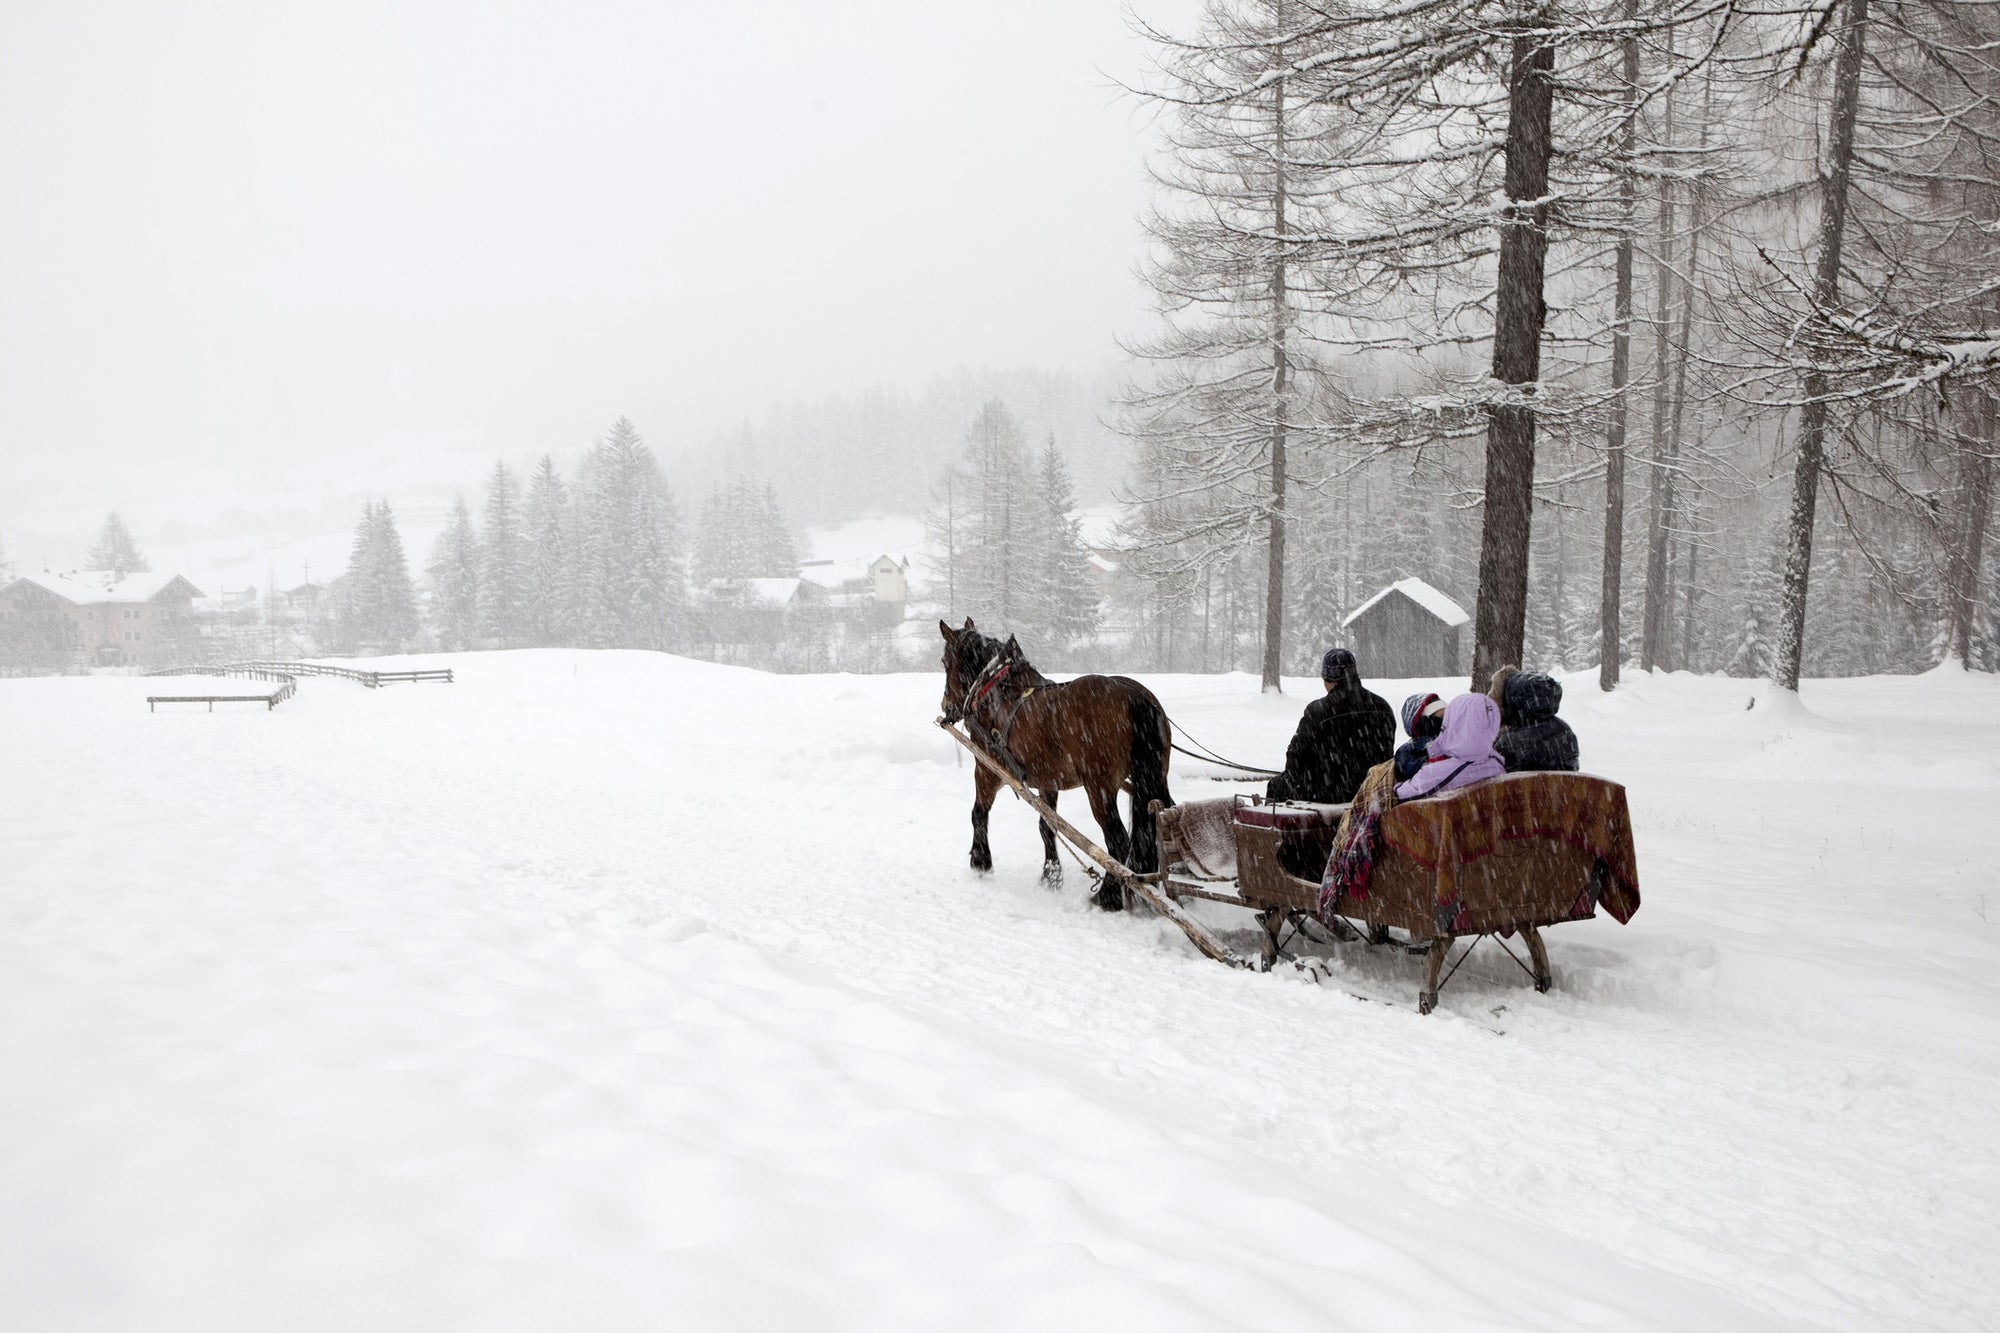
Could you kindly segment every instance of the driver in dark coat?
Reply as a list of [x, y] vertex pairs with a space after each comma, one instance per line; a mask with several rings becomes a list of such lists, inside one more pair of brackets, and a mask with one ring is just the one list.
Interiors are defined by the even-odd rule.
[[1322, 659], [1323, 696], [1307, 705], [1287, 752], [1285, 771], [1268, 782], [1267, 799], [1341, 803], [1350, 801], [1369, 768], [1392, 758], [1397, 723], [1387, 701], [1362, 687], [1354, 654], [1345, 648], [1331, 648]]

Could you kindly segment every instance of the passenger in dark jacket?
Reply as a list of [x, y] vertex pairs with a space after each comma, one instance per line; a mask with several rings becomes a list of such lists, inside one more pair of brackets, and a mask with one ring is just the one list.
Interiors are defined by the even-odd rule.
[[1435, 693], [1408, 695], [1400, 711], [1403, 727], [1409, 739], [1394, 752], [1394, 779], [1399, 783], [1410, 780], [1427, 762], [1429, 743], [1441, 732], [1445, 702]]
[[1546, 674], [1523, 672], [1509, 665], [1495, 672], [1488, 694], [1500, 705], [1503, 727], [1493, 746], [1502, 756], [1509, 772], [1578, 771], [1580, 763], [1579, 743], [1572, 729], [1556, 715], [1563, 694], [1560, 683]]
[[1284, 772], [1268, 782], [1267, 799], [1341, 803], [1349, 801], [1370, 767], [1392, 757], [1397, 720], [1386, 701], [1363, 688], [1352, 652], [1334, 647], [1322, 659], [1323, 696], [1307, 705], [1288, 750]]

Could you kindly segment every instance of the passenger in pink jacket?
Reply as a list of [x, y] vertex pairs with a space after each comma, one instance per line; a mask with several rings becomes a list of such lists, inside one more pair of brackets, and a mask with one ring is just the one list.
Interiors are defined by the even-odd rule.
[[1442, 793], [1506, 774], [1505, 762], [1493, 747], [1501, 725], [1500, 707], [1485, 694], [1464, 694], [1451, 699], [1446, 705], [1441, 733], [1429, 745], [1427, 763], [1412, 778], [1394, 787], [1397, 800], [1408, 800]]

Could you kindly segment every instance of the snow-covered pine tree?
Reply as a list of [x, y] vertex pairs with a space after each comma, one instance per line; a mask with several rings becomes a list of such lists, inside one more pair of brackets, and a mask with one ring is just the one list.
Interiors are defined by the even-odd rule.
[[578, 470], [573, 492], [573, 546], [577, 645], [597, 649], [616, 645], [622, 632], [622, 622], [615, 619], [610, 589], [618, 580], [619, 557], [611, 548], [615, 540], [616, 497], [611, 494], [591, 456], [587, 455]]
[[932, 557], [932, 566], [937, 583], [931, 595], [941, 603], [946, 621], [956, 625], [961, 618], [960, 577], [963, 571], [968, 528], [962, 482], [954, 469], [946, 474], [934, 490], [930, 506], [924, 516], [925, 544]]
[[761, 577], [789, 578], [798, 575], [801, 561], [798, 542], [790, 519], [772, 484], [766, 481], [756, 504], [758, 519], [758, 563]]
[[[1142, 27], [1156, 49], [1157, 75], [1148, 93], [1166, 113], [1167, 150], [1157, 171], [1162, 203], [1145, 221], [1154, 251], [1142, 273], [1156, 294], [1163, 328], [1133, 351], [1152, 364], [1125, 399], [1124, 430], [1152, 451], [1150, 466], [1177, 502], [1145, 520], [1155, 539], [1182, 547], [1178, 555], [1147, 558], [1162, 573], [1171, 569], [1177, 597], [1193, 586], [1210, 589], [1209, 571], [1250, 569], [1240, 556], [1252, 544], [1262, 548], [1257, 568], [1264, 578], [1260, 662], [1263, 689], [1278, 690], [1283, 655], [1289, 492], [1313, 432], [1316, 371], [1300, 313], [1314, 281], [1303, 258], [1332, 198], [1327, 145], [1353, 112], [1313, 101], [1314, 78], [1298, 76], [1328, 54], [1326, 15], [1315, 6], [1216, 3], [1206, 6], [1194, 34], [1183, 39]], [[1168, 512], [1182, 516], [1190, 528], [1168, 527]]]
[[345, 571], [331, 582], [331, 640], [343, 651], [353, 651], [364, 638], [364, 631], [371, 618], [372, 589], [367, 572], [371, 554], [376, 512], [374, 502], [364, 502], [364, 509], [351, 539], [349, 557]]
[[678, 518], [669, 486], [661, 475], [657, 490], [634, 507], [632, 526], [635, 535], [634, 558], [629, 600], [634, 646], [664, 650], [680, 646], [687, 627], [688, 600], [684, 559], [681, 548]]
[[490, 474], [478, 550], [478, 622], [483, 639], [504, 649], [528, 644], [531, 634], [527, 621], [528, 548], [518, 479], [502, 460]]
[[106, 518], [87, 554], [88, 568], [126, 573], [150, 571], [151, 565], [138, 547], [122, 516], [114, 510]]
[[433, 544], [429, 564], [431, 584], [430, 623], [437, 642], [444, 651], [463, 651], [479, 646], [480, 549], [471, 517], [461, 492], [457, 497], [448, 523]]
[[799, 565], [797, 542], [774, 488], [768, 482], [761, 485], [744, 476], [726, 484], [718, 484], [704, 502], [695, 544], [694, 573], [701, 580], [797, 576]]
[[578, 478], [578, 572], [585, 644], [592, 647], [630, 647], [629, 590], [634, 544], [624, 490], [627, 474], [634, 470], [639, 437], [628, 419], [621, 416], [583, 461]]
[[369, 653], [400, 652], [418, 631], [415, 601], [403, 545], [387, 500], [366, 503], [352, 540], [347, 571], [337, 582], [334, 636], [345, 650]]
[[1774, 626], [1765, 600], [1774, 584], [1769, 563], [1746, 552], [1742, 572], [1737, 581], [1737, 603], [1741, 610], [1741, 618], [1723, 672], [1733, 677], [1770, 678], [1775, 668]]
[[526, 505], [527, 560], [523, 583], [523, 618], [529, 642], [540, 646], [570, 646], [575, 644], [579, 616], [569, 492], [550, 455], [543, 455], [532, 474]]
[[692, 572], [699, 582], [745, 577], [745, 562], [742, 556], [742, 518], [737, 503], [739, 492], [734, 484], [718, 482], [703, 501], [698, 521], [692, 560]]
[[1232, 565], [1189, 535], [1200, 530], [1194, 515], [1208, 503], [1209, 497], [1179, 491], [1164, 446], [1142, 439], [1138, 444], [1126, 510], [1117, 529], [1124, 577], [1114, 592], [1113, 612], [1130, 625], [1135, 662], [1161, 670], [1233, 670], [1235, 646], [1220, 628], [1226, 618], [1215, 614], [1218, 604], [1229, 600]]
[[1009, 632], [1027, 608], [1035, 578], [1029, 552], [1033, 500], [1022, 436], [1006, 406], [995, 399], [982, 406], [971, 423], [959, 464], [943, 486], [926, 528], [945, 568], [950, 616], [969, 615], [998, 632]]
[[1076, 518], [1074, 486], [1069, 469], [1051, 433], [1036, 461], [1026, 554], [1032, 573], [1021, 618], [1021, 632], [1032, 637], [1031, 649], [1057, 664], [1065, 661], [1078, 644], [1096, 632], [1101, 612], [1092, 570]]
[[415, 594], [406, 553], [390, 504], [385, 498], [378, 504], [371, 558], [372, 575], [378, 587], [377, 640], [387, 652], [402, 651], [416, 637], [419, 625]]
[[1326, 495], [1305, 491], [1294, 497], [1288, 509], [1295, 538], [1289, 563], [1286, 655], [1285, 670], [1294, 675], [1317, 669], [1317, 661], [1342, 615], [1344, 562], [1341, 535], [1333, 518], [1334, 503]]
[[585, 637], [592, 647], [666, 648], [677, 643], [685, 626], [687, 599], [679, 519], [672, 492], [654, 455], [628, 419], [621, 417], [586, 458], [579, 480], [580, 504], [579, 567], [585, 612]]

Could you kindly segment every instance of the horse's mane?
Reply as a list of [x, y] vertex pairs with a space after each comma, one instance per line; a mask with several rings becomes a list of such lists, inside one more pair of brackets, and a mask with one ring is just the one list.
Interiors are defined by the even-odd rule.
[[974, 629], [959, 631], [953, 645], [959, 671], [967, 682], [978, 676], [997, 653], [1012, 648], [1013, 678], [1033, 684], [1051, 684], [1027, 658], [1016, 639], [999, 640]]

